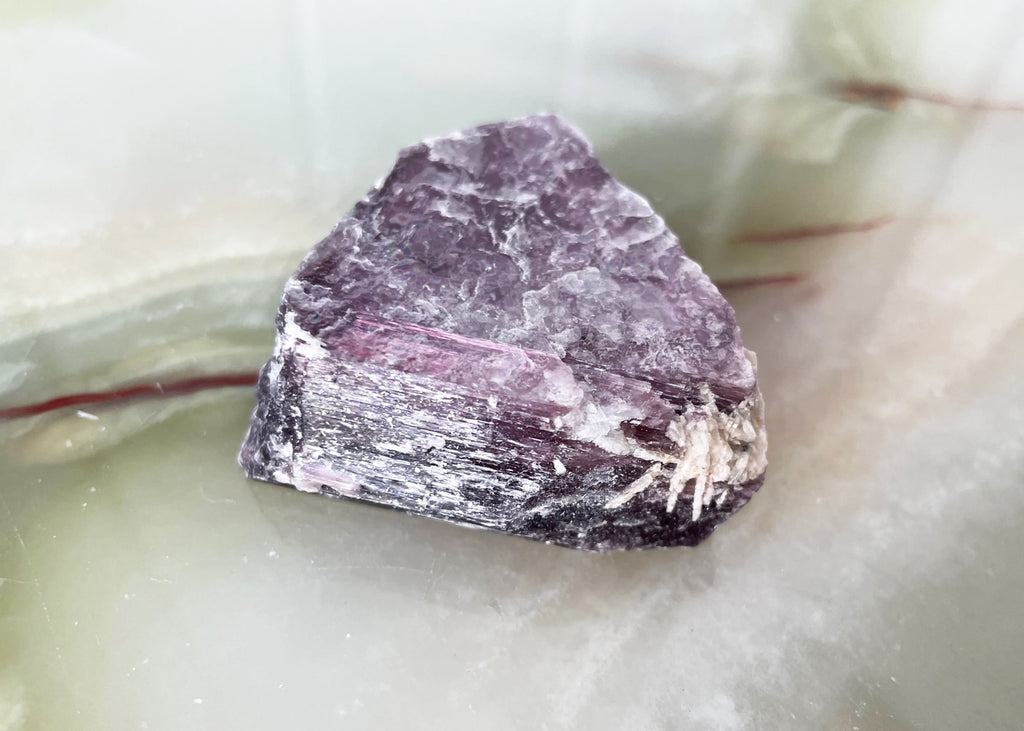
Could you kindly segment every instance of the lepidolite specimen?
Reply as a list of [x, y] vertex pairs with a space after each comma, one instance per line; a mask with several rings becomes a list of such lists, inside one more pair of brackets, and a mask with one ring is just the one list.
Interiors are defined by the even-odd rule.
[[286, 284], [280, 309], [275, 352], [260, 374], [257, 405], [239, 459], [248, 476], [327, 495], [355, 498], [461, 524], [482, 527], [570, 547], [597, 551], [695, 544], [749, 500], [764, 480], [766, 443], [753, 354], [744, 350], [732, 309], [645, 200], [619, 183], [601, 166], [586, 138], [557, 116], [535, 116], [457, 132], [403, 149], [393, 170], [312, 250]]

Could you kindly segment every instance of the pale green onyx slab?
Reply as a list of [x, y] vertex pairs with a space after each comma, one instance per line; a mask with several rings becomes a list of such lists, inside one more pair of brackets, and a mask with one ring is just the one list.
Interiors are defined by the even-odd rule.
[[[70, 409], [0, 423], [0, 729], [544, 729], [1015, 728], [1022, 717], [1024, 574], [1024, 91], [1024, 17], [1015, 1], [665, 2], [376, 3], [16, 1], [0, 9], [0, 408], [137, 384], [255, 370], [269, 354], [279, 288], [300, 257], [389, 166], [397, 149], [426, 135], [544, 109], [563, 113], [588, 132], [612, 171], [649, 198], [735, 303], [748, 346], [757, 351], [769, 414], [770, 464], [767, 484], [751, 504], [698, 549], [609, 556], [586, 555], [244, 480], [234, 460], [253, 402], [246, 387]], [[756, 286], [736, 281], [777, 275], [786, 281]]]

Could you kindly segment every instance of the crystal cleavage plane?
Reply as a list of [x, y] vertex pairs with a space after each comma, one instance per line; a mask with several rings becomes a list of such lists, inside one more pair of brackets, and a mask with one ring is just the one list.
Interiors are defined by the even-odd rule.
[[646, 201], [611, 177], [580, 132], [557, 116], [539, 115], [469, 129], [405, 148], [388, 176], [367, 194], [306, 257], [283, 289], [274, 354], [260, 373], [257, 404], [238, 459], [248, 477], [335, 497], [355, 498], [425, 516], [590, 551], [695, 545], [749, 500], [763, 482], [766, 465], [764, 414], [753, 355], [743, 347], [733, 310]]

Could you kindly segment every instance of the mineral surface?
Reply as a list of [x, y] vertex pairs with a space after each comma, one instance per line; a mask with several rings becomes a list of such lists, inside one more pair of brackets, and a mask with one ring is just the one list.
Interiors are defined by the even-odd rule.
[[534, 116], [457, 132], [403, 149], [391, 173], [366, 195], [306, 257], [284, 288], [274, 355], [260, 373], [257, 405], [238, 460], [248, 476], [334, 497], [355, 498], [468, 526], [481, 527], [570, 547], [599, 551], [696, 544], [750, 499], [764, 480], [766, 441], [754, 356], [744, 349], [732, 309], [645, 200], [616, 181], [596, 158], [582, 134], [557, 116]]

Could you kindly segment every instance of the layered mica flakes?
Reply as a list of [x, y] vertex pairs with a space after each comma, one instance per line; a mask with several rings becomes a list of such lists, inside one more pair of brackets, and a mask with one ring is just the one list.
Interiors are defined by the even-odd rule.
[[330, 496], [355, 498], [464, 525], [481, 527], [574, 548], [599, 551], [696, 544], [750, 499], [765, 477], [766, 441], [754, 356], [743, 348], [733, 310], [644, 199], [611, 178], [580, 133], [556, 116], [537, 116], [478, 127], [403, 149], [393, 170], [311, 251], [284, 288], [274, 355], [261, 371], [256, 408], [239, 459], [248, 476]]

